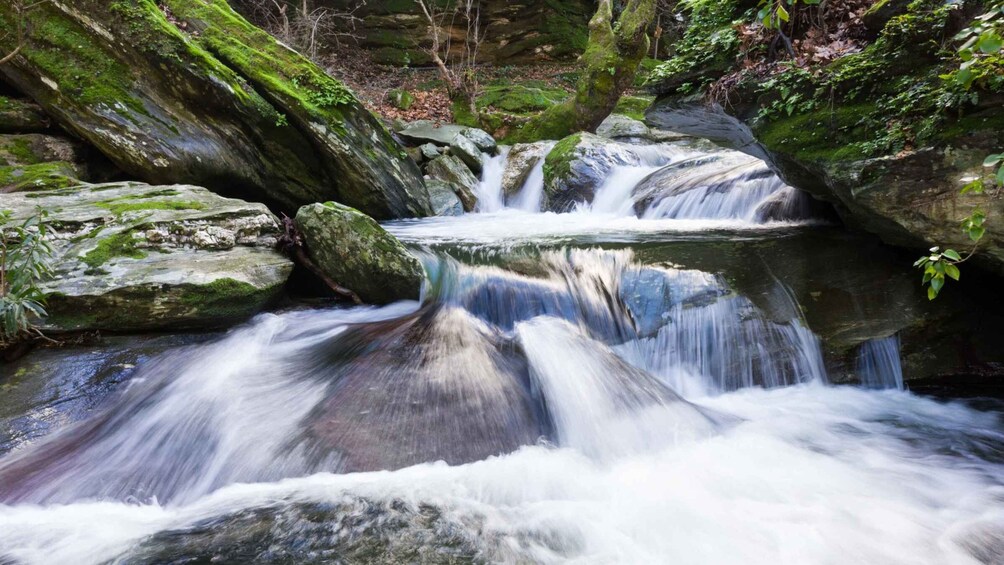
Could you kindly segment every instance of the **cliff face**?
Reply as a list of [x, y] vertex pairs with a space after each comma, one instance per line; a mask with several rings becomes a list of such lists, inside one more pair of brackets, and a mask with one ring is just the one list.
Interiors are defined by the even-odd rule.
[[[587, 24], [596, 6], [589, 0], [482, 0], [480, 22], [486, 38], [479, 51], [479, 62], [499, 64], [516, 64], [536, 61], [575, 58], [585, 47], [588, 35]], [[360, 37], [360, 47], [372, 52], [375, 62], [391, 65], [425, 65], [432, 62], [423, 48], [428, 44], [429, 30], [426, 20], [414, 0], [389, 0], [366, 3], [354, 13], [363, 20], [356, 32]], [[459, 53], [467, 31], [466, 22], [445, 18], [444, 27], [450, 38], [451, 46]], [[344, 11], [357, 4], [354, 0], [319, 0], [317, 4]]]

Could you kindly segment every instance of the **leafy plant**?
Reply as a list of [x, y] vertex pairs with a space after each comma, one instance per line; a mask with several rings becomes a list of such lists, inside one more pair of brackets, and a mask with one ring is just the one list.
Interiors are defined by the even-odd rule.
[[47, 315], [45, 308], [46, 296], [39, 285], [51, 276], [50, 258], [53, 250], [47, 240], [48, 227], [45, 221], [46, 213], [40, 209], [36, 214], [20, 223], [11, 223], [11, 211], [0, 211], [0, 346], [9, 345], [29, 333], [36, 332], [32, 317], [40, 318]]
[[[972, 92], [976, 87], [998, 89], [1004, 85], [1004, 50], [1004, 2], [997, 2], [954, 38], [962, 43], [956, 51], [961, 62], [957, 70], [941, 75], [942, 80], [964, 92]], [[948, 249], [941, 253], [938, 246], [931, 249], [931, 254], [918, 259], [914, 265], [924, 271], [922, 285], [928, 285], [928, 297], [932, 300], [938, 296], [947, 278], [959, 280], [960, 272], [957, 265], [971, 258], [975, 253], [986, 232], [987, 213], [978, 205], [961, 223], [961, 229], [973, 243], [974, 247], [964, 259], [956, 250]], [[962, 188], [961, 194], [985, 195], [989, 199], [996, 199], [1004, 185], [1004, 152], [986, 156], [982, 166], [991, 171], [991, 175], [981, 175], [973, 179]]]

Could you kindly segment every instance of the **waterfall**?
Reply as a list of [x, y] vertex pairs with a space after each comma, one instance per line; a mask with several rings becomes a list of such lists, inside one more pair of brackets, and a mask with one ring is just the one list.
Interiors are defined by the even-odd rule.
[[[510, 203], [510, 207], [516, 209], [532, 213], [540, 212], [544, 193], [544, 169], [545, 161], [543, 157], [536, 161], [521, 188], [515, 197]], [[555, 143], [549, 142], [543, 145], [543, 154], [545, 155], [554, 147]]]
[[[573, 212], [579, 216], [591, 214], [648, 220], [730, 220], [752, 225], [776, 222], [802, 222], [815, 219], [820, 208], [804, 193], [786, 185], [759, 160], [734, 151], [701, 152], [687, 146], [670, 143], [631, 147], [630, 154], [637, 164], [613, 166], [604, 176], [591, 202], [578, 205]], [[533, 214], [540, 213], [545, 194], [544, 179], [544, 157], [535, 161], [518, 193], [507, 196], [503, 193], [502, 183], [510, 147], [503, 147], [499, 154], [488, 161], [477, 189], [478, 212], [489, 214], [510, 210]], [[545, 156], [555, 144], [550, 142], [542, 146]]]
[[869, 340], [861, 345], [857, 362], [857, 373], [862, 385], [867, 388], [878, 389], [893, 389], [902, 390], [904, 385], [900, 354], [900, 341], [898, 336], [894, 335], [886, 338]]
[[497, 212], [505, 208], [504, 197], [502, 189], [502, 177], [505, 170], [505, 164], [510, 148], [506, 146], [501, 146], [497, 155], [490, 157], [484, 165], [480, 181], [476, 188], [475, 193], [477, 200], [477, 211], [481, 213], [488, 213]]

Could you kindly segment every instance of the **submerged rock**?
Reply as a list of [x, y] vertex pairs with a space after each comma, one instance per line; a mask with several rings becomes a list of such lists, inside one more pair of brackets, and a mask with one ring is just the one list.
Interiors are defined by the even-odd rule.
[[298, 212], [295, 219], [297, 227], [304, 237], [310, 256], [317, 266], [338, 283], [357, 293], [364, 301], [372, 303], [387, 303], [399, 300], [418, 299], [424, 279], [424, 272], [421, 265], [395, 237], [385, 231], [376, 221], [356, 210], [333, 202], [304, 206]]
[[[287, 209], [322, 200], [338, 200], [380, 219], [428, 215], [429, 200], [419, 171], [372, 114], [363, 107], [347, 87], [234, 12], [224, 0], [166, 0], [162, 2], [108, 2], [43, 3], [33, 8], [24, 50], [1, 70], [7, 81], [36, 101], [60, 126], [94, 145], [123, 171], [135, 177], [157, 183], [191, 183], [242, 197], [265, 200]], [[16, 16], [11, 3], [0, 4], [1, 27], [13, 29]]]
[[292, 263], [274, 248], [280, 231], [277, 220], [264, 205], [220, 197], [200, 187], [182, 185], [154, 186], [135, 183], [115, 183], [11, 194], [5, 197], [3, 206], [12, 210], [14, 221], [34, 214], [37, 206], [48, 211], [54, 251], [54, 277], [42, 287], [48, 295], [48, 316], [43, 325], [52, 330], [101, 330], [128, 331], [220, 327], [242, 320], [262, 309], [279, 294], [292, 269]]

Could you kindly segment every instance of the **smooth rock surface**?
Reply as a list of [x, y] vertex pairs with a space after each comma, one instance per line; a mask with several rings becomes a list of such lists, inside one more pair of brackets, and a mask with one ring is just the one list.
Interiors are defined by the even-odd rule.
[[479, 182], [477, 178], [460, 159], [452, 155], [443, 155], [430, 162], [426, 168], [427, 174], [434, 179], [446, 182], [453, 186], [454, 190], [463, 204], [465, 211], [469, 212], [474, 210], [477, 200], [474, 194]]
[[485, 155], [475, 143], [463, 135], [457, 134], [450, 143], [450, 152], [466, 164], [475, 175], [480, 175], [484, 167], [485, 161]]
[[528, 144], [515, 144], [510, 150], [506, 158], [505, 167], [502, 178], [502, 186], [503, 194], [508, 198], [518, 193], [525, 183], [532, 170], [545, 156], [552, 142], [542, 141]]
[[546, 209], [555, 212], [567, 211], [577, 203], [591, 202], [596, 190], [616, 166], [639, 165], [642, 161], [638, 154], [632, 150], [631, 146], [612, 142], [608, 139], [590, 133], [578, 133], [561, 140], [546, 156], [544, 170], [545, 193], [547, 198]]
[[429, 191], [434, 213], [438, 216], [459, 216], [464, 214], [464, 206], [460, 199], [457, 195], [455, 186], [450, 183], [440, 180], [432, 179], [427, 182], [427, 187]]

